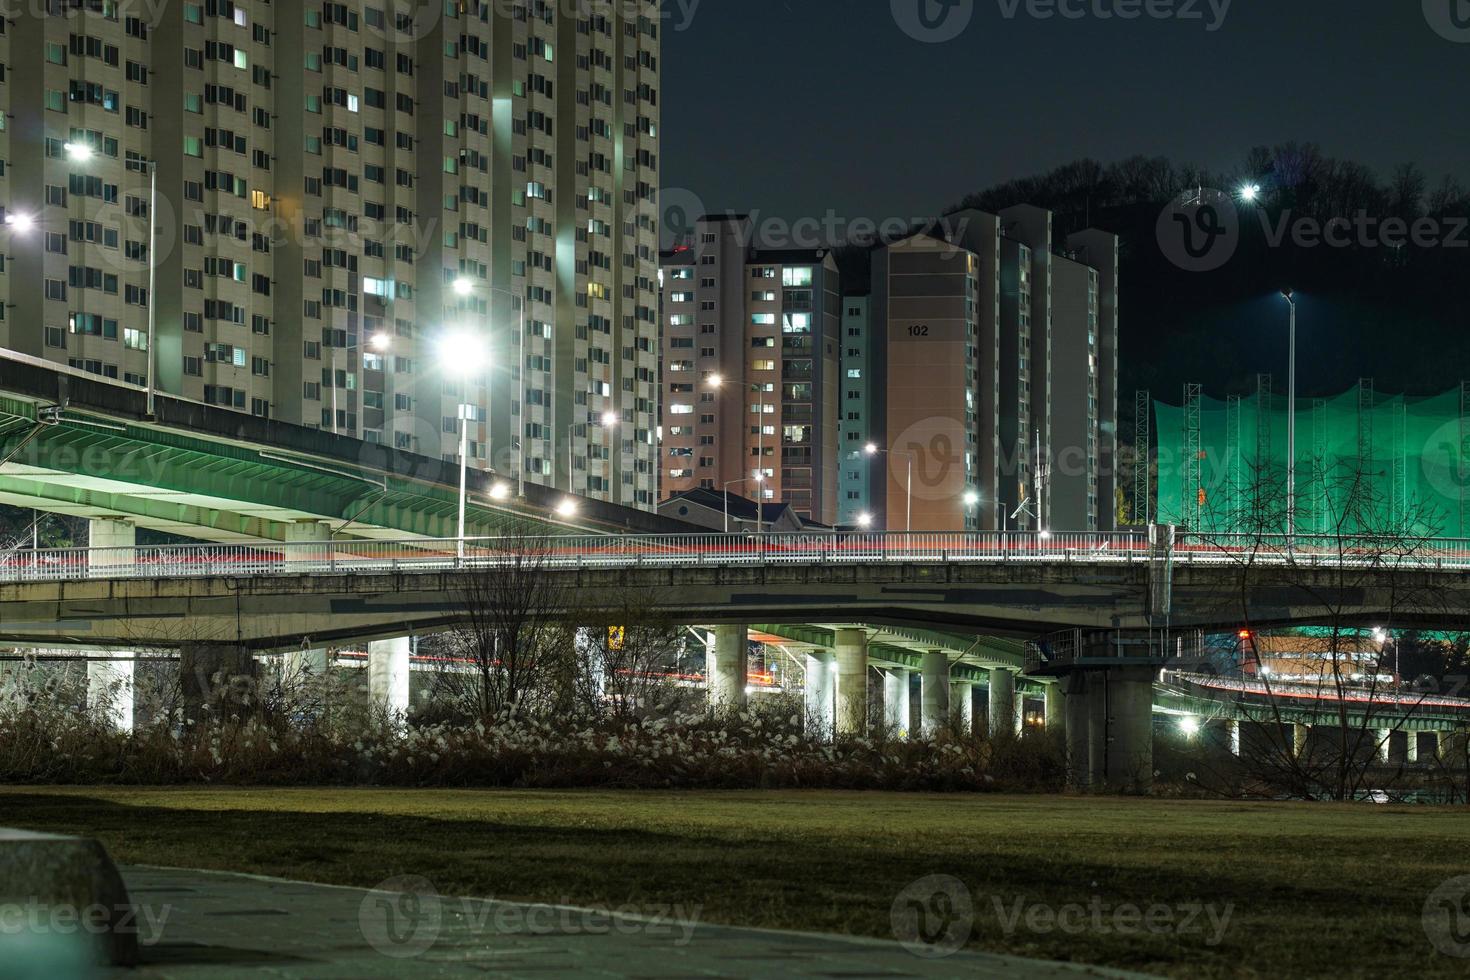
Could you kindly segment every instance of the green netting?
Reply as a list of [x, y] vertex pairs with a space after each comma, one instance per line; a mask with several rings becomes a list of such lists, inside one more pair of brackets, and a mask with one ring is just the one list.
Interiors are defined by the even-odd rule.
[[[1380, 534], [1405, 532], [1438, 536], [1470, 537], [1470, 420], [1465, 413], [1467, 398], [1459, 391], [1422, 399], [1380, 395], [1366, 386], [1330, 399], [1299, 399], [1296, 408], [1296, 530], [1298, 534]], [[1244, 531], [1283, 533], [1286, 527], [1288, 421], [1287, 398], [1266, 393], [1225, 401], [1200, 397], [1195, 427], [1193, 407], [1155, 403], [1156, 473], [1155, 520], [1213, 533]]]

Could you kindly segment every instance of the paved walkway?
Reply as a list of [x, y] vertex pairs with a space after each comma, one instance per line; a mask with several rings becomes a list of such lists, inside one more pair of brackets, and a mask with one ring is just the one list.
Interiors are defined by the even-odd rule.
[[744, 929], [682, 922], [660, 916], [622, 917], [614, 912], [415, 895], [413, 878], [392, 883], [395, 890], [367, 891], [216, 872], [130, 867], [122, 869], [138, 913], [139, 935], [145, 942], [142, 968], [108, 972], [116, 978], [201, 980], [254, 975], [280, 978], [465, 977], [548, 978], [571, 977], [629, 978], [800, 977], [855, 978], [909, 977], [1042, 978], [1123, 977], [1123, 973], [964, 952], [938, 958], [917, 956], [897, 942]]

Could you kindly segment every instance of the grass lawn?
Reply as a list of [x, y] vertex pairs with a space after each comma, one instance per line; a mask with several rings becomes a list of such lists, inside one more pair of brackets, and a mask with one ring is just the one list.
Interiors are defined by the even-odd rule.
[[[702, 907], [701, 920], [744, 925], [891, 937], [890, 908], [903, 887], [927, 874], [951, 874], [968, 885], [976, 909], [972, 946], [990, 951], [1092, 963], [1184, 977], [1467, 976], [1470, 962], [1435, 953], [1420, 924], [1426, 895], [1445, 878], [1470, 873], [1470, 811], [1463, 809], [1232, 803], [1095, 798], [907, 795], [828, 792], [656, 793], [310, 789], [92, 789], [0, 788], [0, 824], [99, 837], [120, 862], [232, 870], [367, 887], [395, 874], [423, 875], [446, 894], [577, 903], [680, 903]], [[1025, 908], [1090, 904], [1096, 898], [1106, 910], [1123, 903], [1180, 908], [1208, 904], [1229, 917], [1218, 944], [1212, 919], [1201, 913], [1187, 932], [1121, 935], [1087, 926], [1080, 933], [1028, 930]]]

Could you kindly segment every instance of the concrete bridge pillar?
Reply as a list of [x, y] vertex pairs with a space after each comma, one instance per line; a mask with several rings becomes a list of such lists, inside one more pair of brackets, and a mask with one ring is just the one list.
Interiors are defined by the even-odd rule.
[[1241, 756], [1241, 722], [1237, 719], [1226, 719], [1226, 734], [1230, 753], [1237, 758]]
[[933, 736], [947, 722], [950, 710], [949, 664], [947, 652], [941, 650], [930, 650], [923, 655], [921, 670], [921, 726], [925, 736]]
[[1097, 700], [1104, 703], [1107, 731], [1105, 780], [1110, 787], [1133, 790], [1143, 790], [1151, 786], [1153, 770], [1153, 732], [1152, 719], [1154, 672], [1152, 668], [1123, 667], [1108, 670], [1106, 676], [1106, 696]]
[[91, 519], [89, 523], [89, 566], [99, 567], [135, 564], [136, 526], [122, 519]]
[[867, 669], [867, 633], [861, 629], [837, 630], [835, 641], [836, 679], [836, 734], [862, 736], [866, 731], [868, 706]]
[[[285, 543], [290, 546], [283, 551], [286, 562], [327, 562], [330, 549], [327, 543], [331, 540], [332, 530], [330, 525], [319, 521], [305, 520], [285, 525]], [[320, 548], [307, 546], [314, 542], [322, 543]]]
[[287, 652], [283, 657], [281, 683], [283, 688], [289, 691], [299, 693], [314, 685], [318, 685], [328, 677], [330, 662], [328, 650], [324, 648], [311, 648]]
[[1293, 756], [1299, 759], [1304, 757], [1307, 749], [1310, 732], [1309, 726], [1298, 723], [1291, 724], [1292, 734]]
[[400, 719], [406, 716], [410, 705], [410, 671], [411, 637], [401, 637], [369, 642], [368, 649], [369, 691], [373, 705], [385, 707], [391, 717]]
[[1077, 671], [1068, 675], [1058, 683], [1067, 685], [1064, 702], [1066, 749], [1066, 762], [1069, 782], [1075, 789], [1087, 789], [1091, 784], [1092, 763], [1091, 756], [1091, 709], [1089, 691], [1091, 683], [1088, 673]]
[[1456, 769], [1466, 767], [1467, 763], [1467, 748], [1470, 748], [1470, 735], [1462, 731], [1439, 730], [1435, 733], [1437, 738], [1437, 752], [1439, 760], [1446, 765]]
[[742, 624], [717, 626], [707, 647], [707, 688], [709, 704], [712, 709], [723, 712], [743, 711], [747, 706], [748, 656], [749, 644], [748, 627]]
[[1003, 668], [992, 668], [989, 672], [989, 733], [993, 738], [1004, 735], [1013, 736], [1018, 733], [1016, 722], [1017, 712], [1017, 701], [1015, 687], [1015, 676], [1010, 670]]
[[899, 667], [886, 670], [884, 674], [884, 704], [886, 725], [897, 738], [908, 738], [911, 729], [910, 706], [910, 672], [908, 668]]
[[973, 684], [967, 680], [951, 680], [950, 685], [950, 704], [957, 731], [963, 736], [968, 737], [973, 736], [975, 731]]
[[1419, 760], [1419, 732], [1415, 731], [1408, 731], [1406, 740], [1405, 751], [1405, 762], [1410, 765], [1417, 764]]
[[817, 734], [824, 738], [831, 737], [835, 720], [835, 692], [836, 670], [834, 653], [817, 649], [806, 655], [805, 693], [806, 713], [806, 730], [809, 735]]
[[[123, 731], [133, 731], [135, 716], [135, 651], [119, 650], [96, 655], [87, 662], [87, 704], [90, 711], [97, 712], [114, 727]], [[136, 564], [136, 526], [124, 520], [94, 519], [89, 521], [88, 566], [93, 569], [115, 569]]]
[[1394, 733], [1392, 729], [1376, 729], [1375, 734], [1377, 740], [1376, 755], [1378, 763], [1387, 764], [1392, 762], [1394, 753], [1392, 747]]
[[1044, 725], [1047, 732], [1057, 734], [1064, 734], [1067, 729], [1067, 714], [1066, 693], [1062, 682], [1046, 684], [1044, 690]]
[[120, 731], [132, 732], [135, 724], [135, 671], [134, 652], [126, 652], [94, 654], [87, 664], [87, 707]]

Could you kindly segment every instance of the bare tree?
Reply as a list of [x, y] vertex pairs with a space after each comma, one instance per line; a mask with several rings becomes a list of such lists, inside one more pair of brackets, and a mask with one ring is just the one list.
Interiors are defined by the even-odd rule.
[[576, 614], [584, 636], [579, 646], [579, 689], [587, 709], [621, 719], [645, 717], [655, 708], [664, 707], [676, 691], [669, 677], [683, 643], [683, 626], [656, 607], [647, 591], [622, 587], [603, 594], [595, 605], [585, 607]]
[[436, 694], [450, 698], [461, 711], [482, 719], [551, 709], [560, 700], [564, 706], [575, 699], [575, 628], [567, 617], [574, 604], [572, 591], [553, 568], [556, 558], [555, 539], [517, 528], [500, 537], [473, 546], [470, 566], [454, 575], [449, 600], [456, 608], [462, 625], [445, 636], [442, 646], [447, 661], [436, 677]]
[[[1387, 653], [1387, 637], [1428, 617], [1442, 619], [1463, 610], [1457, 595], [1423, 567], [1432, 554], [1441, 516], [1430, 507], [1411, 501], [1388, 501], [1378, 489], [1380, 482], [1361, 459], [1330, 466], [1318, 461], [1309, 469], [1318, 484], [1310, 528], [1289, 538], [1282, 534], [1286, 495], [1279, 473], [1260, 466], [1249, 473], [1248, 484], [1225, 496], [1235, 505], [1209, 514], [1208, 524], [1225, 530], [1191, 535], [1190, 545], [1235, 568], [1229, 593], [1218, 596], [1222, 612], [1232, 609], [1245, 637], [1243, 669], [1255, 668], [1252, 681], [1242, 677], [1235, 696], [1238, 713], [1263, 722], [1255, 737], [1240, 739], [1241, 759], [1248, 777], [1265, 793], [1303, 798], [1357, 799], [1367, 791], [1389, 789], [1404, 776], [1404, 767], [1386, 766], [1388, 740], [1404, 730], [1426, 693], [1403, 691]], [[1311, 611], [1316, 638], [1298, 663], [1314, 665], [1286, 678], [1267, 670], [1256, 640], [1273, 623], [1256, 621], [1262, 595], [1276, 596], [1269, 606]], [[1326, 732], [1305, 745], [1297, 736], [1304, 718], [1331, 719]], [[1382, 632], [1375, 645], [1363, 641], [1376, 628]], [[1374, 622], [1364, 621], [1370, 607]]]

